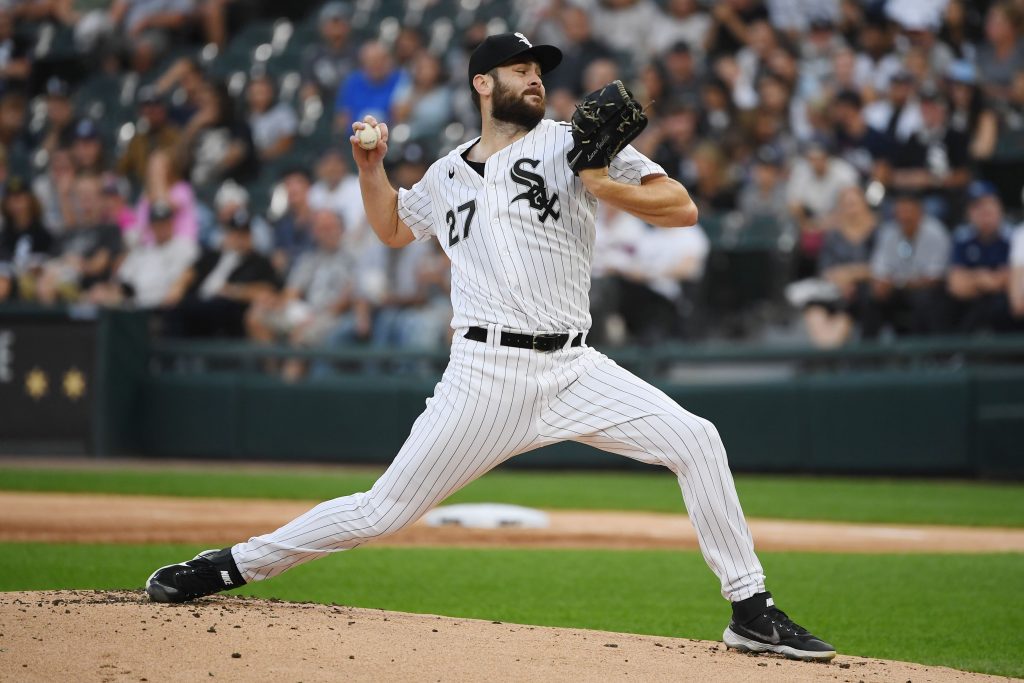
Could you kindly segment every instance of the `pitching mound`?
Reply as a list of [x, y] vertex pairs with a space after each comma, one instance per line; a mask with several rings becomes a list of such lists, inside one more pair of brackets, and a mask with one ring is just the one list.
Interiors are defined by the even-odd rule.
[[151, 604], [140, 591], [58, 591], [0, 593], [0, 680], [35, 681], [74, 680], [111, 681], [338, 681], [431, 681], [435, 680], [572, 681], [740, 681], [956, 681], [1006, 680], [944, 668], [841, 656], [829, 664], [807, 664], [770, 656], [755, 657], [727, 651], [721, 643], [584, 630], [550, 628], [363, 609], [218, 596], [188, 605]]

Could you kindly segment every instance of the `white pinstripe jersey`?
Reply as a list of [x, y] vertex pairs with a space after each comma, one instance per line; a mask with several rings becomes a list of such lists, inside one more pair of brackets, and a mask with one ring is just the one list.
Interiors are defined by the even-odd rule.
[[[597, 200], [567, 166], [566, 156], [573, 144], [569, 125], [545, 119], [528, 134], [488, 158], [482, 178], [461, 156], [477, 139], [465, 143], [431, 165], [421, 181], [408, 190], [399, 190], [398, 215], [420, 241], [436, 236], [452, 262], [453, 328], [494, 324], [519, 332], [564, 332], [590, 329], [589, 295]], [[645, 176], [666, 174], [662, 168], [628, 145], [613, 161], [608, 172], [613, 180], [636, 185]]]

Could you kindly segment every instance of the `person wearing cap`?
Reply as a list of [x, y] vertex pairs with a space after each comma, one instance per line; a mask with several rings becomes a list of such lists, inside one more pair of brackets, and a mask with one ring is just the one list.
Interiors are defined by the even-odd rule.
[[788, 211], [785, 176], [785, 159], [782, 153], [775, 148], [767, 145], [758, 149], [752, 161], [749, 179], [740, 189], [737, 204], [740, 213], [748, 222], [761, 221], [772, 221], [777, 224], [780, 234], [786, 231], [792, 224]]
[[66, 148], [72, 145], [74, 137], [74, 111], [72, 106], [70, 88], [66, 82], [55, 76], [47, 80], [45, 88], [46, 100], [46, 122], [44, 127], [38, 135], [36, 145], [51, 154], [58, 148]]
[[913, 135], [891, 146], [889, 157], [891, 172], [890, 184], [910, 188], [924, 195], [928, 203], [926, 207], [930, 213], [944, 219], [947, 223], [956, 224], [962, 212], [963, 193], [970, 179], [969, 164], [969, 136], [948, 126], [948, 105], [942, 93], [931, 85], [921, 89], [918, 94], [922, 125]]
[[214, 196], [213, 205], [215, 216], [215, 223], [210, 231], [204, 231], [199, 240], [205, 247], [215, 248], [221, 246], [232, 219], [239, 211], [250, 216], [250, 230], [255, 250], [265, 255], [271, 254], [273, 247], [273, 228], [262, 215], [250, 213], [250, 194], [246, 188], [229, 179], [222, 183]]
[[356, 43], [351, 38], [351, 8], [348, 2], [333, 1], [323, 4], [317, 19], [320, 40], [315, 44], [307, 47], [303, 55], [301, 74], [302, 78], [301, 95], [303, 100], [316, 95], [324, 102], [332, 101], [336, 96], [340, 87], [357, 66], [358, 60], [358, 51]]
[[916, 78], [908, 71], [902, 68], [891, 76], [885, 96], [875, 100], [864, 108], [864, 115], [868, 125], [900, 143], [913, 135], [922, 125], [920, 108], [915, 97]]
[[968, 188], [967, 223], [959, 227], [953, 235], [953, 246], [950, 270], [947, 276], [947, 289], [951, 298], [953, 331], [966, 333], [1005, 328], [1009, 317], [1008, 285], [1010, 272], [1009, 265], [1011, 227], [1004, 217], [1002, 204], [994, 186], [986, 181], [973, 181]]
[[893, 220], [881, 226], [871, 258], [871, 287], [863, 306], [862, 321], [862, 338], [875, 339], [887, 327], [897, 334], [918, 335], [940, 333], [947, 328], [944, 283], [949, 264], [951, 244], [948, 232], [944, 225], [924, 211], [921, 192], [908, 188], [897, 188], [892, 191]]
[[562, 53], [552, 45], [534, 45], [523, 33], [489, 35], [471, 55], [468, 76], [481, 117], [481, 135], [460, 145], [431, 165], [419, 183], [396, 191], [384, 167], [389, 132], [385, 123], [372, 150], [362, 148], [357, 133], [378, 123], [371, 115], [353, 124], [350, 140], [369, 222], [382, 243], [396, 249], [436, 238], [450, 259], [455, 334], [448, 369], [392, 465], [369, 491], [327, 501], [275, 531], [156, 570], [147, 581], [147, 594], [157, 602], [182, 602], [275, 576], [299, 564], [362, 545], [405, 528], [445, 498], [509, 458], [539, 446], [573, 439], [670, 469], [677, 477], [708, 565], [717, 575], [722, 595], [732, 603], [732, 619], [722, 636], [728, 647], [755, 652], [780, 652], [799, 659], [832, 660], [836, 649], [802, 629], [774, 604], [746, 525], [719, 434], [711, 423], [688, 412], [664, 394], [585, 344], [590, 321], [588, 295], [599, 202], [660, 228], [696, 225], [697, 210], [686, 189], [633, 147], [626, 144], [605, 167], [571, 169], [567, 163], [575, 141], [568, 125], [545, 119], [546, 93], [541, 77], [559, 65]]
[[163, 317], [164, 331], [167, 336], [244, 338], [245, 334], [245, 315], [254, 301], [273, 294], [279, 289], [279, 279], [269, 259], [254, 249], [251, 234], [249, 213], [238, 211], [230, 219], [220, 248], [204, 250], [172, 287], [166, 299], [166, 311]]
[[90, 299], [100, 305], [112, 306], [128, 304], [141, 309], [151, 309], [163, 307], [169, 303], [172, 288], [199, 255], [195, 242], [174, 234], [174, 209], [169, 203], [155, 202], [149, 208], [148, 220], [152, 241], [148, 243], [139, 243], [130, 249], [110, 282], [97, 285], [90, 292]]
[[98, 124], [92, 118], [81, 118], [75, 124], [73, 140], [71, 151], [77, 174], [86, 174], [90, 175], [101, 174], [108, 170], [105, 157], [102, 135]]
[[148, 85], [141, 87], [137, 98], [138, 110], [138, 119], [133, 135], [117, 163], [117, 173], [126, 177], [137, 187], [144, 185], [149, 157], [157, 151], [174, 152], [181, 136], [181, 132], [177, 125], [169, 119], [167, 102], [154, 86]]

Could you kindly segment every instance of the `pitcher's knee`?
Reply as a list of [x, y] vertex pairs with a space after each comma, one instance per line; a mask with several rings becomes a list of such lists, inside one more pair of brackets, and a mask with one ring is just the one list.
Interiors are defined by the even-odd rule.
[[408, 502], [393, 498], [386, 498], [378, 499], [371, 492], [356, 494], [358, 509], [361, 514], [359, 527], [352, 530], [366, 542], [372, 541], [396, 533], [416, 520], [418, 516]]

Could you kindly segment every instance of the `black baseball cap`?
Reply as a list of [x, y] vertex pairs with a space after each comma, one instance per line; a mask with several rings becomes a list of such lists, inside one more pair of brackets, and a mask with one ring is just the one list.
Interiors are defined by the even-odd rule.
[[562, 53], [559, 48], [549, 45], [533, 45], [521, 32], [490, 35], [475, 50], [470, 57], [468, 75], [471, 84], [476, 74], [484, 74], [497, 67], [508, 62], [514, 58], [526, 55], [534, 59], [540, 64], [542, 73], [547, 74], [562, 62]]
[[248, 233], [250, 231], [251, 223], [250, 215], [243, 209], [238, 209], [228, 218], [226, 226], [228, 230]]
[[159, 201], [151, 204], [149, 211], [149, 221], [154, 222], [163, 221], [171, 219], [174, 217], [174, 208], [166, 202]]

